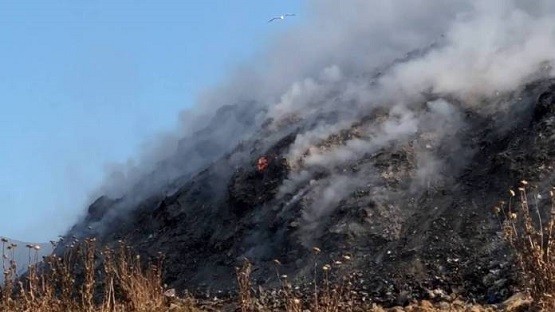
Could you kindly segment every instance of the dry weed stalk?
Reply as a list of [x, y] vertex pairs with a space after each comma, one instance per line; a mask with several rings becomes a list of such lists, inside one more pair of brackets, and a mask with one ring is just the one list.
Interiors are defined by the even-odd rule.
[[[343, 261], [349, 261], [351, 260], [351, 256], [344, 256], [342, 261], [338, 260], [333, 261], [332, 264], [325, 264], [322, 268], [323, 273], [322, 290], [319, 291], [319, 296], [313, 296], [318, 299], [311, 309], [315, 311], [330, 312], [353, 311], [352, 288], [352, 283], [351, 281], [353, 276], [349, 274], [347, 266]], [[318, 290], [316, 287], [315, 294]]]
[[80, 256], [83, 260], [84, 272], [84, 279], [81, 292], [82, 292], [82, 298], [81, 307], [83, 311], [91, 312], [94, 308], [93, 299], [94, 294], [95, 276], [95, 253], [96, 247], [95, 240], [96, 239], [93, 238], [85, 240], [84, 247], [80, 249]]
[[[162, 257], [147, 266], [143, 266], [139, 257], [132, 253], [129, 247], [122, 245], [116, 252], [108, 248], [101, 253], [96, 252], [96, 243], [94, 239], [86, 239], [81, 244], [67, 250], [62, 257], [54, 256], [45, 257], [43, 263], [30, 265], [24, 276], [16, 279], [16, 266], [13, 255], [4, 271], [5, 280], [0, 303], [0, 310], [18, 312], [28, 311], [47, 312], [84, 311], [95, 312], [152, 311], [167, 311], [162, 282]], [[32, 255], [37, 261], [39, 248], [34, 245], [28, 245], [30, 260]], [[104, 279], [99, 280], [100, 275], [104, 275]]]
[[[288, 279], [287, 275], [280, 274], [281, 263], [278, 259], [274, 260], [276, 275], [281, 285], [279, 293], [283, 301], [281, 308], [288, 312], [299, 312], [308, 310], [318, 312], [331, 312], [354, 311], [355, 308], [352, 296], [352, 280], [356, 275], [348, 272], [352, 271], [348, 264], [352, 259], [350, 255], [345, 255], [339, 260], [332, 261], [331, 264], [326, 264], [318, 268], [318, 256], [321, 250], [315, 246], [312, 250], [314, 256], [313, 260], [315, 268], [312, 283], [314, 287], [311, 293], [303, 293], [296, 291], [292, 284]], [[321, 275], [321, 280], [318, 279]]]
[[280, 281], [281, 286], [280, 295], [282, 295], [284, 299], [284, 305], [285, 311], [292, 312], [298, 312], [302, 311], [302, 300], [297, 297], [294, 292], [292, 284], [288, 280], [288, 276], [286, 275], [280, 274], [279, 267], [281, 266], [281, 262], [276, 259], [274, 261], [277, 280]]
[[[555, 199], [553, 191], [549, 191], [551, 203], [548, 208], [541, 209], [539, 199], [543, 198], [536, 192], [530, 193], [527, 181], [521, 181], [521, 185], [518, 189], [518, 197], [514, 191], [510, 191], [511, 197], [508, 205], [501, 203], [500, 207], [494, 210], [498, 213], [502, 213], [505, 218], [503, 225], [504, 236], [514, 251], [518, 265], [521, 271], [523, 285], [536, 304], [538, 308], [550, 310], [555, 309], [555, 256], [553, 252], [555, 245], [554, 229], [555, 225]], [[542, 215], [548, 215], [547, 220], [543, 220]], [[529, 203], [532, 198], [534, 205]]]
[[245, 257], [242, 267], [236, 267], [236, 275], [239, 291], [239, 305], [242, 312], [250, 312], [254, 311], [252, 296], [251, 283], [250, 277], [252, 270], [252, 264]]

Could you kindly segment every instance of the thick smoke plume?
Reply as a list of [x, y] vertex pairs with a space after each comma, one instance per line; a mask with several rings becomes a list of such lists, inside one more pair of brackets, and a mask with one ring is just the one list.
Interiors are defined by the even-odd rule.
[[[159, 148], [147, 150], [135, 165], [110, 174], [99, 191], [113, 198], [123, 198], [118, 207], [119, 214], [153, 193], [170, 193], [184, 179], [193, 175], [232, 150], [238, 143], [254, 137], [263, 124], [277, 134], [264, 139], [268, 143], [295, 127], [300, 129], [286, 156], [293, 169], [276, 196], [319, 196], [303, 212], [306, 232], [312, 232], [320, 220], [331, 213], [341, 198], [360, 186], [361, 179], [345, 172], [345, 166], [363, 156], [388, 146], [402, 145], [425, 133], [429, 139], [417, 141], [417, 173], [412, 184], [413, 189], [424, 188], [447, 178], [445, 159], [436, 153], [437, 145], [442, 144], [443, 151], [458, 155], [459, 159], [451, 159], [450, 164], [464, 165], [465, 157], [472, 153], [458, 144], [457, 133], [465, 126], [461, 116], [466, 110], [481, 114], [518, 107], [519, 101], [487, 101], [511, 91], [528, 82], [553, 75], [552, 63], [555, 56], [555, 2], [548, 0], [455, 0], [451, 1], [437, 0], [424, 1], [410, 0], [309, 0], [303, 24], [276, 38], [263, 55], [232, 74], [227, 84], [202, 94], [195, 108], [182, 113], [180, 131], [159, 140]], [[355, 136], [333, 148], [324, 149], [315, 147], [334, 133], [349, 129], [356, 132]], [[359, 127], [355, 124], [368, 114], [378, 114], [378, 121]], [[313, 181], [313, 173], [324, 167], [330, 174], [319, 181]], [[236, 159], [238, 166], [246, 159]]]

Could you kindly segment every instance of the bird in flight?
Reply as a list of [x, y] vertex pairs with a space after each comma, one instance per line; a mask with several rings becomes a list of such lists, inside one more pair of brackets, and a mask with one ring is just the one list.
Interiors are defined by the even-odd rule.
[[291, 16], [295, 16], [295, 14], [285, 14], [280, 16], [274, 17], [268, 21], [268, 23], [272, 22], [276, 20], [283, 20], [287, 17]]

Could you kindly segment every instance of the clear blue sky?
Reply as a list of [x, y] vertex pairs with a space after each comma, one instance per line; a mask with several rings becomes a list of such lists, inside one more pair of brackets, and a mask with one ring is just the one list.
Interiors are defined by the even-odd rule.
[[[68, 228], [85, 209], [84, 204], [90, 193], [101, 181], [106, 163], [124, 162], [137, 153], [142, 142], [150, 136], [175, 128], [179, 111], [192, 105], [197, 94], [205, 88], [218, 83], [231, 69], [262, 49], [271, 34], [282, 31], [302, 19], [303, 0], [81, 0], [0, 0], [0, 235], [28, 241], [45, 241], [53, 238]], [[296, 18], [280, 23], [265, 23], [269, 17], [287, 12], [299, 13]]]

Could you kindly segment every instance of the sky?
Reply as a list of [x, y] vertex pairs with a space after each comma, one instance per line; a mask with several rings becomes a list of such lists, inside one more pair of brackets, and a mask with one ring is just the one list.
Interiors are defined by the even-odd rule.
[[[162, 132], [170, 131], [177, 126], [179, 112], [194, 105], [196, 97], [205, 89], [214, 86], [236, 67], [245, 63], [278, 33], [302, 21], [303, 0], [117, 0], [60, 0], [54, 1], [0, 0], [0, 235], [20, 240], [37, 242], [50, 240], [63, 233], [85, 212], [92, 193], [101, 182], [110, 164], [123, 163], [137, 154], [142, 144]], [[297, 13], [296, 17], [277, 23], [266, 23], [269, 18], [283, 13]]]

